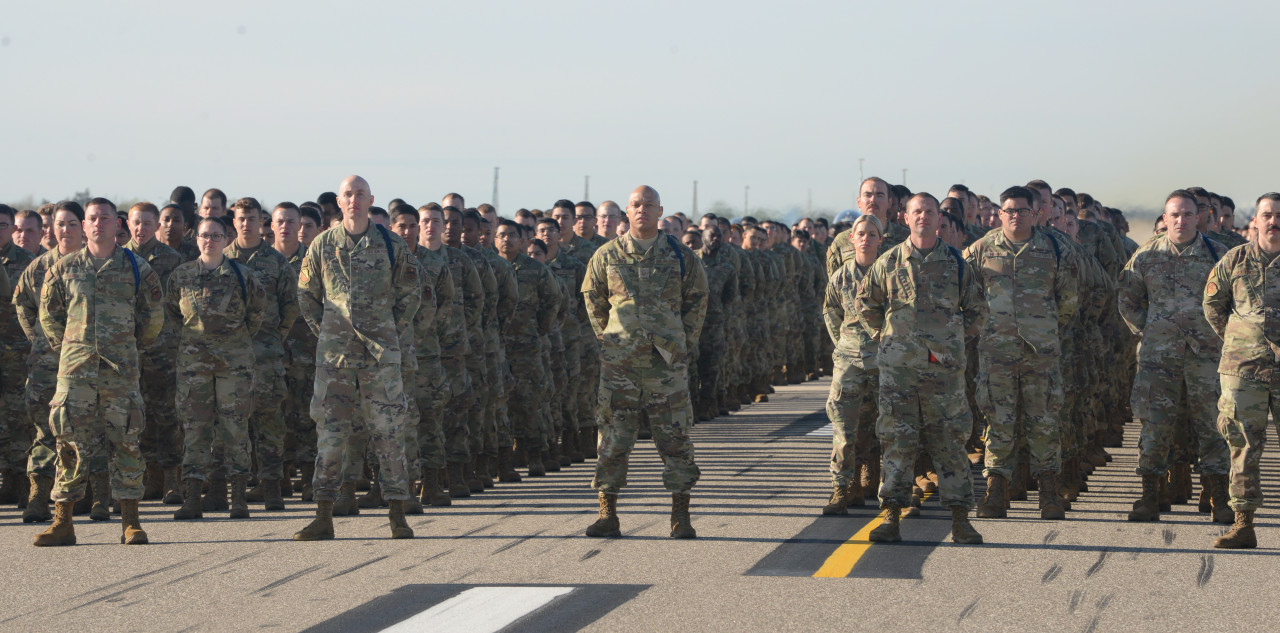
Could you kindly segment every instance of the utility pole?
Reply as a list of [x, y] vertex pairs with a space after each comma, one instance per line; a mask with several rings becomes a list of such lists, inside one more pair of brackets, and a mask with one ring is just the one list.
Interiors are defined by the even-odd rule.
[[859, 166], [859, 182], [861, 183], [865, 178], [864, 174], [863, 169], [864, 158], [858, 158]]
[[750, 186], [744, 186], [744, 217], [749, 215], [748, 197], [749, 191]]
[[698, 181], [694, 179], [693, 184], [693, 193], [692, 210], [692, 214], [696, 216], [698, 211]]
[[493, 191], [491, 199], [491, 203], [495, 209], [495, 213], [498, 208], [499, 167], [494, 166], [493, 187]]
[[583, 200], [590, 201], [589, 190], [589, 174], [584, 177], [584, 193]]
[[812, 189], [809, 187], [808, 192], [806, 210], [806, 215], [812, 215]]
[[903, 168], [902, 171], [902, 185], [906, 187], [906, 180], [907, 168]]

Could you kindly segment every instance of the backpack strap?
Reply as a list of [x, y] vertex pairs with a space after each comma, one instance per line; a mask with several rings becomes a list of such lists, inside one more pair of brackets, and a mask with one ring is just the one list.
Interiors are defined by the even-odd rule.
[[946, 245], [949, 252], [957, 264], [958, 284], [961, 293], [963, 293], [963, 280], [965, 269], [965, 263], [963, 258], [959, 251], [954, 246]]
[[385, 244], [388, 255], [390, 267], [394, 268], [394, 255], [393, 244], [388, 230], [380, 224], [374, 224], [377, 228], [382, 237]]
[[1050, 231], [1045, 231], [1044, 233], [1049, 239], [1053, 247], [1056, 262], [1060, 267], [1061, 257], [1060, 252], [1060, 248], [1057, 240]]
[[125, 247], [124, 252], [132, 267], [135, 283], [135, 292], [140, 288], [140, 273], [136, 258], [133, 252]]
[[231, 265], [231, 266], [237, 277], [242, 291], [242, 300], [247, 307], [247, 294], [246, 283], [242, 272], [240, 269], [241, 265], [232, 258], [227, 258]]
[[1203, 243], [1206, 248], [1210, 253], [1215, 263], [1219, 261], [1220, 257], [1210, 241], [1203, 233], [1201, 235]]
[[680, 248], [680, 244], [671, 234], [665, 234], [666, 239], [673, 250], [679, 262], [682, 281], [685, 276], [685, 265], [684, 256]]

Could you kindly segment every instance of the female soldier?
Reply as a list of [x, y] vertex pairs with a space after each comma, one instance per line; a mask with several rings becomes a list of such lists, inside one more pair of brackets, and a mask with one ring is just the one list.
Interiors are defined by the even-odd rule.
[[202, 218], [195, 229], [200, 258], [180, 265], [169, 277], [165, 298], [166, 316], [180, 324], [176, 407], [183, 418], [184, 446], [182, 473], [184, 484], [184, 503], [174, 516], [175, 520], [202, 519], [201, 487], [213, 466], [213, 446], [221, 446], [232, 485], [230, 518], [249, 517], [245, 493], [251, 466], [248, 435], [248, 420], [253, 408], [254, 351], [252, 338], [263, 320], [265, 294], [248, 269], [223, 255], [229, 231], [219, 218]]

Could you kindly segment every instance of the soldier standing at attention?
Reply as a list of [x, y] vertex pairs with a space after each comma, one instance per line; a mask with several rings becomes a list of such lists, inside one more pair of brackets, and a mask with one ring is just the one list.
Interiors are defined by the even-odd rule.
[[964, 443], [970, 431], [971, 417], [964, 394], [965, 336], [977, 335], [986, 314], [979, 287], [958, 250], [941, 243], [937, 238], [938, 202], [931, 194], [921, 192], [909, 198], [904, 216], [911, 237], [883, 254], [867, 273], [856, 299], [863, 325], [879, 342], [877, 363], [880, 371], [877, 429], [883, 452], [883, 482], [880, 493], [881, 506], [885, 511], [885, 521], [868, 534], [871, 542], [900, 542], [899, 522], [901, 509], [910, 503], [915, 461], [921, 445], [925, 446], [938, 473], [940, 504], [951, 507], [953, 543], [978, 544], [983, 540], [967, 518], [974, 502]]
[[1280, 394], [1280, 357], [1277, 353], [1280, 331], [1274, 315], [1280, 308], [1280, 270], [1276, 263], [1280, 248], [1280, 193], [1272, 192], [1259, 197], [1253, 222], [1257, 230], [1257, 241], [1230, 250], [1211, 271], [1204, 291], [1203, 308], [1206, 319], [1224, 342], [1219, 367], [1221, 394], [1218, 404], [1218, 430], [1229, 446], [1231, 462], [1230, 506], [1235, 513], [1234, 524], [1228, 533], [1214, 541], [1214, 547], [1232, 549], [1255, 548], [1254, 513], [1263, 501], [1260, 466], [1269, 414], [1280, 414], [1274, 403]]
[[156, 236], [162, 242], [180, 254], [184, 262], [196, 259], [200, 253], [193, 241], [186, 241], [185, 236], [187, 227], [182, 208], [178, 205], [172, 203], [160, 208], [160, 218]]
[[60, 353], [57, 387], [51, 403], [49, 424], [58, 444], [59, 464], [54, 492], [55, 514], [53, 526], [35, 537], [35, 546], [75, 545], [71, 506], [84, 495], [89, 461], [95, 458], [107, 459], [110, 450], [111, 488], [121, 504], [123, 544], [146, 544], [147, 536], [139, 524], [138, 503], [143, 491], [142, 480], [145, 466], [138, 443], [143, 424], [142, 398], [139, 389], [139, 348], [146, 348], [158, 337], [163, 323], [162, 292], [158, 276], [144, 260], [116, 244], [115, 239], [120, 223], [114, 203], [104, 198], [93, 198], [86, 206], [84, 222], [88, 248], [63, 257], [47, 271], [41, 295], [40, 322], [51, 348]]
[[404, 450], [407, 401], [400, 371], [401, 333], [409, 331], [421, 299], [417, 266], [405, 241], [382, 226], [372, 226], [368, 215], [374, 199], [367, 182], [359, 176], [349, 176], [340, 186], [338, 200], [343, 212], [342, 222], [318, 236], [309, 248], [298, 281], [299, 309], [318, 339], [315, 391], [310, 410], [317, 423], [318, 450], [313, 487], [317, 504], [316, 519], [294, 535], [295, 540], [310, 541], [334, 538], [332, 510], [342, 475], [345, 448], [349, 436], [367, 425], [378, 460], [383, 498], [387, 500], [392, 538], [413, 538], [413, 532], [405, 520], [404, 503], [409, 497], [407, 464]]
[[[28, 449], [31, 445], [32, 431], [23, 408], [27, 369], [25, 362], [31, 346], [8, 306], [0, 321], [0, 417], [0, 466], [3, 484], [0, 488], [0, 503], [22, 502], [28, 499], [28, 479], [25, 473]], [[35, 257], [31, 252], [18, 246], [12, 239], [16, 210], [6, 205], [0, 205], [0, 264], [10, 281], [6, 291], [17, 281], [25, 268]]]
[[[887, 212], [890, 205], [890, 188], [887, 182], [880, 178], [873, 176], [866, 179], [861, 183], [857, 203], [860, 213], [874, 215], [886, 229], [881, 246], [882, 252], [905, 240], [910, 231], [899, 222], [889, 222]], [[827, 251], [825, 264], [829, 275], [834, 273], [844, 261], [853, 257], [856, 251], [852, 241], [852, 236], [847, 232], [836, 235]]]
[[1134, 334], [1141, 337], [1133, 402], [1134, 413], [1142, 422], [1137, 473], [1142, 477], [1143, 491], [1128, 517], [1130, 521], [1159, 521], [1158, 495], [1160, 480], [1168, 476], [1176, 426], [1182, 416], [1180, 401], [1185, 393], [1188, 419], [1198, 451], [1201, 471], [1206, 473], [1214, 522], [1231, 523], [1234, 515], [1228, 505], [1227, 481], [1231, 457], [1225, 442], [1214, 426], [1220, 389], [1217, 372], [1222, 342], [1195, 306], [1203, 298], [1204, 280], [1228, 248], [1197, 231], [1197, 206], [1194, 194], [1180, 189], [1167, 197], [1163, 216], [1168, 230], [1143, 246], [1127, 264], [1118, 283], [1118, 310]]
[[988, 423], [985, 457], [987, 493], [979, 507], [978, 517], [1006, 517], [1006, 487], [1017, 461], [1017, 437], [1027, 438], [1030, 472], [1039, 482], [1039, 507], [1042, 519], [1064, 519], [1066, 514], [1059, 492], [1061, 465], [1061, 434], [1056, 412], [1063, 401], [1059, 364], [1060, 349], [1059, 328], [1070, 322], [1078, 305], [1078, 289], [1074, 270], [1062, 264], [1068, 253], [1052, 234], [1035, 230], [1035, 194], [1026, 188], [1014, 186], [1001, 193], [1001, 230], [991, 232], [967, 248], [968, 271], [985, 299], [987, 318], [977, 346], [979, 360], [977, 399]]
[[[294, 464], [300, 465], [302, 487], [299, 498], [304, 501], [312, 501], [311, 482], [313, 478], [316, 453], [316, 434], [314, 420], [310, 418], [309, 409], [314, 381], [315, 337], [303, 319], [296, 319], [284, 342], [286, 353], [285, 383], [287, 391], [283, 406], [289, 444], [285, 451], [292, 458], [286, 460], [284, 485], [291, 478]], [[302, 240], [304, 227], [308, 220], [312, 229], [319, 225], [319, 213], [314, 209], [305, 210], [310, 217], [304, 219], [304, 210], [289, 202], [282, 202], [273, 209], [271, 219], [273, 238], [272, 247], [286, 258], [296, 277], [306, 253], [307, 244]]]
[[689, 516], [690, 491], [701, 474], [694, 461], [694, 447], [687, 433], [694, 422], [686, 379], [690, 354], [696, 354], [707, 303], [706, 273], [699, 258], [684, 245], [659, 233], [657, 225], [663, 211], [658, 191], [643, 185], [630, 194], [627, 209], [629, 232], [600, 248], [592, 258], [582, 288], [591, 323], [601, 346], [601, 377], [599, 401], [599, 454], [593, 486], [599, 491], [599, 519], [586, 530], [589, 537], [621, 536], [616, 506], [619, 491], [625, 486], [628, 460], [640, 426], [646, 419], [664, 464], [663, 482], [672, 495], [671, 537], [688, 539], [697, 536]]

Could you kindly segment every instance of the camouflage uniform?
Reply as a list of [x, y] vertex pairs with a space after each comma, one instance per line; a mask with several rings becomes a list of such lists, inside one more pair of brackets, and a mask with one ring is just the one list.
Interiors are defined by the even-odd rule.
[[833, 486], [840, 487], [858, 484], [858, 466], [869, 462], [873, 455], [871, 450], [874, 438], [879, 388], [879, 373], [876, 361], [878, 343], [863, 326], [855, 302], [858, 291], [868, 269], [860, 266], [851, 257], [832, 275], [825, 292], [823, 317], [828, 334], [834, 342], [832, 381], [825, 410], [832, 423], [833, 437], [830, 465]]
[[[852, 230], [846, 230], [835, 236], [827, 249], [826, 260], [826, 267], [828, 276], [832, 274], [841, 267], [845, 261], [852, 260], [857, 252], [853, 240], [853, 234]], [[882, 223], [885, 228], [885, 235], [880, 247], [880, 252], [884, 253], [894, 246], [907, 240], [911, 231], [906, 227], [896, 222]]]
[[988, 424], [984, 475], [1010, 478], [1017, 459], [1017, 436], [1025, 434], [1031, 475], [1061, 472], [1061, 432], [1056, 413], [1062, 401], [1059, 328], [1068, 325], [1078, 306], [1077, 280], [1073, 268], [1063, 265], [1063, 258], [1071, 256], [1053, 235], [1037, 229], [1025, 243], [1014, 242], [1001, 231], [992, 231], [965, 251], [969, 268], [986, 302], [987, 319], [978, 344], [979, 361], [977, 398]]
[[941, 243], [924, 253], [907, 241], [888, 250], [868, 271], [856, 299], [862, 323], [879, 342], [877, 363], [880, 371], [877, 429], [883, 452], [881, 507], [907, 508], [911, 499], [915, 461], [922, 444], [930, 455], [939, 477], [939, 497], [943, 506], [973, 508], [974, 501], [968, 461], [963, 448], [972, 423], [964, 396], [965, 336], [976, 335], [985, 319], [985, 308], [977, 281], [957, 250]]
[[352, 236], [340, 225], [321, 233], [310, 246], [298, 278], [298, 308], [317, 337], [316, 379], [311, 414], [317, 423], [318, 449], [313, 486], [316, 501], [334, 501], [342, 476], [342, 467], [348, 437], [367, 428], [378, 459], [382, 494], [388, 501], [403, 501], [409, 498], [409, 477], [404, 448], [407, 403], [400, 372], [402, 334], [410, 329], [421, 299], [416, 261], [403, 239], [371, 221], [364, 235]]
[[1118, 286], [1118, 308], [1131, 330], [1143, 340], [1138, 349], [1138, 374], [1134, 384], [1132, 409], [1142, 422], [1138, 475], [1163, 475], [1167, 474], [1184, 391], [1203, 473], [1223, 476], [1230, 471], [1230, 454], [1215, 425], [1220, 387], [1217, 374], [1222, 342], [1196, 307], [1203, 299], [1204, 283], [1219, 258], [1226, 253], [1226, 247], [1198, 233], [1188, 245], [1175, 245], [1166, 233], [1146, 245], [1126, 265]]
[[[32, 441], [33, 431], [24, 408], [27, 371], [26, 360], [30, 352], [30, 344], [12, 311], [13, 305], [0, 307], [0, 470], [11, 469], [18, 473], [24, 472], [28, 459], [27, 453]], [[11, 242], [0, 249], [0, 265], [7, 275], [6, 296], [26, 268], [35, 258], [30, 252]]]
[[[594, 434], [597, 426], [596, 415], [596, 407], [600, 369], [600, 348], [585, 312], [585, 304], [582, 304], [583, 311], [579, 316], [580, 368], [581, 378], [579, 382], [577, 411], [579, 416], [578, 424], [581, 431]], [[584, 268], [596, 251], [607, 241], [597, 235], [589, 240], [575, 235], [565, 250], [566, 254], [573, 256], [584, 264]], [[575, 285], [575, 300], [578, 299]]]
[[[467, 357], [468, 371], [472, 373], [476, 398], [467, 410], [470, 451], [470, 455], [473, 459], [481, 455], [496, 454], [496, 423], [489, 418], [490, 407], [496, 397], [495, 373], [496, 369], [496, 343], [490, 340], [489, 333], [496, 325], [499, 298], [496, 275], [491, 265], [479, 250], [462, 244], [459, 249], [470, 259], [480, 278], [483, 290], [483, 300], [480, 307], [480, 319], [471, 333], [470, 343], [474, 352]], [[491, 363], [490, 347], [495, 350], [495, 357]]]
[[250, 422], [250, 436], [257, 464], [257, 476], [264, 480], [280, 480], [284, 474], [284, 450], [287, 432], [282, 406], [286, 398], [284, 341], [298, 316], [297, 276], [286, 258], [265, 241], [252, 248], [245, 248], [233, 243], [224, 248], [224, 254], [249, 269], [265, 293], [265, 310], [261, 327], [253, 338], [256, 361], [254, 381], [254, 409]]
[[1255, 510], [1262, 505], [1260, 462], [1265, 441], [1268, 416], [1280, 414], [1276, 405], [1280, 395], [1280, 355], [1277, 351], [1280, 338], [1280, 272], [1275, 255], [1266, 253], [1255, 242], [1229, 250], [1210, 272], [1204, 292], [1203, 307], [1206, 320], [1223, 341], [1219, 367], [1221, 394], [1218, 404], [1217, 428], [1230, 449], [1230, 507], [1237, 512]]
[[582, 289], [594, 331], [601, 344], [601, 378], [598, 413], [600, 422], [599, 457], [592, 486], [603, 493], [617, 494], [626, 483], [627, 465], [642, 419], [648, 419], [653, 438], [664, 463], [663, 481], [667, 491], [686, 494], [700, 477], [688, 431], [693, 421], [687, 385], [688, 355], [695, 353], [706, 310], [706, 272], [696, 254], [675, 240], [660, 233], [648, 249], [642, 249], [634, 236], [627, 234], [602, 247], [592, 259]]
[[170, 274], [166, 286], [164, 306], [168, 321], [177, 329], [177, 376], [176, 403], [183, 422], [183, 440], [182, 478], [203, 480], [212, 475], [215, 467], [213, 448], [220, 448], [230, 476], [248, 476], [251, 472], [249, 420], [254, 408], [253, 394], [255, 359], [253, 339], [261, 326], [266, 308], [266, 293], [249, 268], [225, 257], [217, 268], [208, 271], [199, 260], [183, 263]]
[[550, 438], [544, 437], [541, 417], [536, 410], [540, 405], [541, 380], [545, 377], [542, 361], [544, 336], [549, 333], [561, 298], [558, 280], [546, 266], [522, 253], [511, 263], [518, 292], [518, 299], [513, 317], [507, 321], [503, 334], [503, 340], [511, 365], [512, 383], [508, 385], [513, 438], [518, 440], [522, 449], [540, 450]]
[[125, 500], [141, 499], [145, 463], [138, 444], [143, 425], [143, 403], [139, 388], [139, 348], [147, 348], [159, 334], [163, 324], [162, 291], [158, 275], [142, 260], [126, 249], [118, 248], [100, 265], [86, 248], [62, 258], [49, 268], [42, 288], [40, 322], [51, 348], [60, 354], [57, 388], [50, 404], [50, 426], [57, 442], [59, 465], [52, 498], [56, 501], [76, 501], [84, 495], [90, 460], [106, 464], [110, 452], [111, 487], [114, 498]]
[[[451, 398], [445, 409], [446, 416], [442, 423], [445, 435], [447, 461], [453, 463], [467, 463], [472, 456], [469, 423], [469, 411], [478, 396], [478, 382], [484, 381], [484, 374], [472, 369], [483, 348], [479, 340], [484, 298], [484, 290], [480, 276], [470, 258], [459, 249], [443, 245], [440, 251], [447, 259], [450, 274], [458, 291], [448, 319], [457, 329], [455, 336], [441, 337], [442, 363], [451, 383]], [[446, 345], [446, 338], [452, 342]]]
[[27, 463], [27, 472], [51, 478], [56, 476], [57, 450], [49, 425], [49, 404], [56, 390], [59, 355], [51, 348], [41, 329], [39, 320], [40, 298], [46, 271], [63, 256], [55, 249], [40, 255], [23, 271], [14, 290], [13, 301], [18, 321], [29, 339], [31, 345], [27, 363], [28, 371], [25, 395], [25, 401], [28, 420], [36, 431]]
[[[314, 464], [316, 457], [317, 437], [315, 421], [311, 417], [309, 411], [315, 379], [316, 337], [303, 319], [296, 318], [283, 344], [286, 351], [286, 367], [285, 380], [287, 395], [282, 404], [288, 436], [293, 439], [286, 448], [286, 461], [293, 461], [297, 463]], [[306, 254], [306, 249], [300, 245], [296, 252], [287, 258], [296, 278], [299, 273]]]
[[446, 328], [457, 328], [444, 322], [454, 304], [456, 291], [444, 253], [431, 251], [420, 244], [414, 252], [420, 267], [423, 290], [423, 298], [414, 320], [417, 359], [416, 382], [410, 389], [417, 402], [419, 416], [417, 423], [419, 469], [442, 469], [446, 467], [445, 438], [442, 422], [444, 407], [449, 398], [450, 387], [441, 362], [442, 332], [447, 333]]
[[[586, 274], [586, 266], [584, 262], [560, 250], [554, 258], [548, 259], [546, 265], [560, 280], [565, 290], [566, 303], [561, 328], [561, 337], [564, 348], [564, 369], [566, 377], [565, 386], [558, 395], [559, 411], [562, 422], [561, 432], [576, 435], [579, 427], [581, 395], [583, 385], [581, 367], [582, 343], [582, 329], [587, 318], [585, 307], [576, 290], [580, 288]], [[574, 446], [565, 446], [569, 451]]]
[[513, 314], [518, 296], [514, 274], [509, 263], [492, 249], [477, 247], [477, 251], [483, 255], [494, 274], [497, 297], [495, 313], [485, 327], [485, 356], [492, 396], [485, 404], [485, 415], [492, 437], [485, 443], [485, 456], [495, 456], [499, 447], [511, 447], [511, 438], [506, 381], [508, 362], [501, 335], [502, 328]]
[[[183, 460], [181, 428], [175, 407], [177, 340], [177, 323], [166, 320], [160, 335], [150, 347], [141, 350], [141, 368], [140, 385], [145, 407], [146, 423], [141, 439], [141, 447], [147, 462], [166, 469], [179, 465]], [[130, 240], [126, 247], [145, 260], [159, 276], [162, 287], [167, 288], [168, 277], [182, 261], [182, 255], [153, 237], [146, 245], [139, 245], [135, 239]]]
[[724, 383], [722, 372], [723, 360], [727, 352], [726, 331], [728, 312], [737, 298], [738, 282], [732, 251], [722, 243], [714, 253], [704, 248], [699, 254], [706, 272], [708, 291], [706, 315], [699, 343], [697, 363], [698, 373], [698, 391], [695, 395], [695, 411], [700, 411], [712, 419], [719, 414], [719, 395]]

